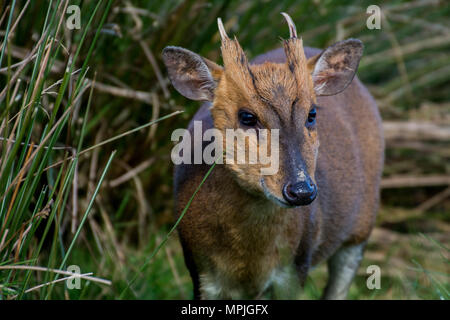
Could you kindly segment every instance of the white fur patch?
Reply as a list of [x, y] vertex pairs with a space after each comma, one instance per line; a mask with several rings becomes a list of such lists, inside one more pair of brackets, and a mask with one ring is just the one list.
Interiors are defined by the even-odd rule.
[[266, 282], [264, 286], [264, 290], [273, 285], [282, 286], [288, 285], [287, 283], [289, 279], [289, 271], [282, 269], [275, 269], [277, 270], [273, 270], [269, 278]]

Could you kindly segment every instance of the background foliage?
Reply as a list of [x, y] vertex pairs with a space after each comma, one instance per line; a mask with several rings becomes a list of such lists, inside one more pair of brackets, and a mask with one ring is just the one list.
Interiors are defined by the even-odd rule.
[[[288, 30], [280, 12], [288, 12], [296, 23], [306, 45], [322, 48], [349, 37], [360, 38], [366, 49], [357, 74], [377, 99], [385, 123], [387, 150], [382, 195], [382, 208], [362, 266], [350, 293], [352, 299], [449, 299], [450, 143], [450, 7], [443, 1], [431, 0], [375, 2], [371, 1], [259, 1], [177, 0], [155, 1], [36, 1], [0, 1], [0, 138], [0, 299], [107, 299], [120, 298], [163, 299], [192, 298], [191, 285], [176, 236], [171, 237], [154, 258], [148, 259], [172, 227], [172, 171], [170, 134], [176, 128], [185, 127], [199, 105], [180, 96], [169, 84], [159, 55], [166, 45], [183, 46], [214, 61], [221, 61], [216, 19], [221, 16], [229, 35], [236, 35], [250, 59], [281, 44], [279, 37], [288, 37]], [[92, 272], [96, 279], [82, 280], [82, 290], [67, 290], [56, 270], [66, 270], [69, 265], [78, 265], [83, 273]], [[312, 272], [301, 298], [318, 298], [326, 280], [323, 264]], [[375, 3], [382, 8], [382, 30], [368, 30], [366, 26], [366, 7]], [[367, 290], [365, 268], [371, 264], [380, 265], [382, 274], [382, 290]], [[69, 30], [66, 26], [66, 5], [78, 4], [81, 8], [81, 30]], [[51, 272], [29, 269], [33, 267], [56, 269]]]

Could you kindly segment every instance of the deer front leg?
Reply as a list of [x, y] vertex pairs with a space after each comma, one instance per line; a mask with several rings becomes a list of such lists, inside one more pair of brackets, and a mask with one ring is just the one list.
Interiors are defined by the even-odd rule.
[[328, 261], [329, 278], [322, 299], [333, 300], [345, 300], [352, 281], [362, 260], [365, 243], [360, 244], [340, 248]]

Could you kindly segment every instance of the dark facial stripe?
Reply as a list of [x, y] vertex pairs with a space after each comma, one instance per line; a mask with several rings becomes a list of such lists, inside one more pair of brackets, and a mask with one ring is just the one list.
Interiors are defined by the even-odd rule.
[[281, 124], [285, 123], [284, 122], [283, 118], [279, 112], [277, 108], [276, 108], [268, 101], [260, 96], [261, 100], [269, 106], [278, 117], [280, 120]]
[[247, 66], [248, 71], [251, 77], [253, 86], [256, 93], [259, 99], [264, 103], [270, 107], [279, 118], [281, 123], [282, 121], [283, 123], [283, 119], [277, 109], [266, 99], [261, 95], [256, 84], [256, 80], [254, 75], [251, 70], [249, 66]]
[[291, 122], [293, 125], [295, 121], [294, 118], [295, 120], [294, 114], [294, 110], [297, 110], [294, 108], [297, 103], [300, 100], [298, 99], [300, 98], [296, 97], [291, 105], [291, 113], [290, 111], [291, 117]]

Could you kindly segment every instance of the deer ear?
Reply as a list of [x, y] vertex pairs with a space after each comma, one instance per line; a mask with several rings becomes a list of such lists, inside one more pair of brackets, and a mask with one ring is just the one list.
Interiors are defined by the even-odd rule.
[[337, 43], [329, 47], [320, 54], [312, 57], [308, 61], [308, 67], [312, 72], [312, 77], [315, 91], [317, 96], [323, 96], [334, 95], [344, 90], [351, 82], [357, 70], [363, 50], [363, 45], [361, 41], [356, 39], [349, 39]]
[[202, 57], [195, 53], [181, 47], [169, 46], [164, 49], [162, 54], [163, 60], [168, 70], [169, 79], [178, 92], [187, 98], [194, 100], [209, 101], [213, 101], [215, 88], [222, 72], [223, 68], [211, 61]]

